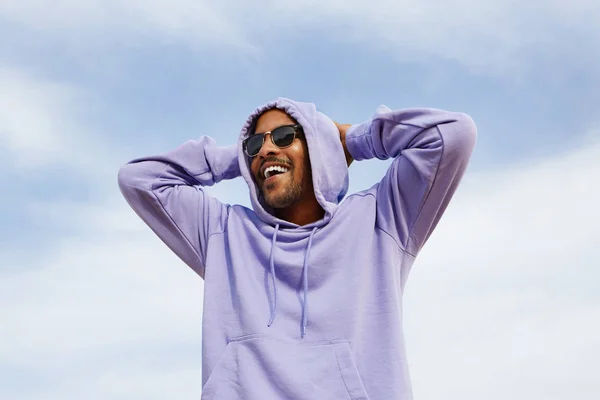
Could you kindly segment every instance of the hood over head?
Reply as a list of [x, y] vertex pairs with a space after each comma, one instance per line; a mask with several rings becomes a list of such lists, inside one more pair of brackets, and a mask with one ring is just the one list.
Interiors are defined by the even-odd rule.
[[259, 107], [249, 116], [241, 131], [238, 143], [238, 156], [241, 172], [249, 187], [251, 202], [253, 209], [262, 220], [271, 225], [279, 225], [283, 227], [299, 227], [296, 224], [276, 218], [271, 208], [266, 205], [259, 189], [254, 180], [250, 167], [251, 160], [244, 152], [242, 143], [253, 131], [256, 121], [265, 111], [276, 108], [284, 111], [299, 123], [303, 129], [307, 144], [312, 172], [313, 185], [317, 201], [325, 211], [324, 218], [308, 225], [304, 228], [311, 228], [324, 225], [331, 219], [348, 189], [348, 169], [338, 130], [334, 122], [327, 116], [317, 110], [315, 104], [295, 101], [285, 98], [278, 98]]

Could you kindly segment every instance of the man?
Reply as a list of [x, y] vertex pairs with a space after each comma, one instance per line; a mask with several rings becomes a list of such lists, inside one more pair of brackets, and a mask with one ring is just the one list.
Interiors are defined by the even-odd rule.
[[[244, 124], [237, 146], [217, 147], [209, 136], [187, 142], [167, 154], [134, 160], [120, 170], [119, 183], [126, 200], [155, 233], [184, 261], [205, 280], [203, 326], [203, 400], [338, 399], [387, 400], [412, 398], [402, 328], [402, 294], [408, 274], [415, 258], [436, 225], [462, 178], [475, 142], [476, 129], [472, 120], [464, 114], [431, 109], [410, 109], [393, 111], [381, 106], [370, 120], [356, 125], [336, 124], [312, 105], [281, 98], [256, 109]], [[348, 165], [354, 160], [395, 158], [381, 182], [342, 201], [348, 187]], [[252, 209], [222, 203], [207, 194], [202, 188], [241, 175], [249, 185]]]

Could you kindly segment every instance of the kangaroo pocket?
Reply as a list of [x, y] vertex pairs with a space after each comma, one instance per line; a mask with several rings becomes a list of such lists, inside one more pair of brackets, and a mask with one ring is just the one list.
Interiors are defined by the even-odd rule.
[[354, 362], [348, 342], [342, 340], [315, 342], [287, 342], [260, 335], [251, 335], [232, 339], [226, 347], [202, 390], [202, 400], [231, 400], [235, 399], [254, 400], [344, 399], [359, 400], [369, 400]]

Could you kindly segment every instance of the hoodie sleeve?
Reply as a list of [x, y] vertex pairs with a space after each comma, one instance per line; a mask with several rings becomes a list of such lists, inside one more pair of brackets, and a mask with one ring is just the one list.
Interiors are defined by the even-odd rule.
[[172, 151], [161, 155], [135, 159], [122, 167], [118, 175], [118, 181], [121, 192], [129, 204], [138, 215], [160, 238], [175, 253], [200, 276], [204, 277], [208, 238], [211, 234], [223, 231], [230, 207], [205, 193], [204, 187], [210, 186], [224, 179], [230, 179], [240, 176], [237, 152], [237, 146], [217, 147], [211, 137], [203, 137], [198, 140], [190, 140]]
[[473, 120], [466, 114], [450, 112], [434, 109], [408, 109], [393, 111], [381, 106], [372, 119], [361, 124], [350, 127], [346, 135], [346, 146], [353, 158], [359, 160], [376, 158], [384, 160], [390, 158], [394, 159], [385, 176], [377, 186], [377, 227], [388, 234], [407, 252], [416, 256], [433, 231], [456, 189], [465, 171], [476, 140], [477, 131]]

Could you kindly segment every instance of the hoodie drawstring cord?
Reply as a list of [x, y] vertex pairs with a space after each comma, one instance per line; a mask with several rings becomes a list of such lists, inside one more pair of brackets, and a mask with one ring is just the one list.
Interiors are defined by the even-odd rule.
[[[301, 337], [304, 338], [306, 331], [307, 324], [308, 282], [308, 270], [309, 264], [308, 262], [312, 245], [312, 239], [317, 230], [316, 226], [310, 234], [305, 254], [303, 266], [303, 290], [302, 313]], [[279, 224], [276, 224], [275, 230], [273, 236], [271, 245], [270, 262], [270, 267], [271, 281], [273, 288], [273, 299], [271, 307], [271, 316], [268, 326], [269, 328], [272, 324], [276, 316], [277, 303], [276, 279], [274, 261], [274, 251], [276, 244], [277, 235], [279, 228]]]
[[278, 232], [279, 228], [279, 224], [276, 224], [275, 230], [273, 236], [271, 245], [270, 262], [270, 271], [273, 289], [273, 299], [271, 307], [271, 315], [270, 319], [268, 323], [268, 327], [270, 327], [274, 321], [276, 314], [277, 303], [276, 280], [274, 262], [274, 251]]
[[301, 337], [304, 338], [306, 332], [307, 320], [307, 307], [308, 285], [308, 264], [309, 256], [312, 244], [312, 239], [318, 227], [315, 227], [310, 234], [308, 243], [305, 255], [303, 269], [303, 286], [304, 292], [302, 310], [302, 320]]

